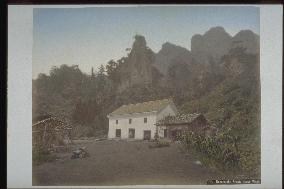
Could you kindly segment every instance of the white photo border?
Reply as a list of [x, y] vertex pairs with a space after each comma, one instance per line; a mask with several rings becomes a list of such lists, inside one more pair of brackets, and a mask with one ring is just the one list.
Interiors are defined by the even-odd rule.
[[[70, 186], [66, 187], [53, 186], [44, 187], [36, 186], [32, 187], [32, 85], [32, 56], [33, 34], [33, 8], [73, 8], [92, 7], [103, 6], [101, 5], [8, 5], [8, 93], [8, 111], [7, 121], [8, 125], [7, 132], [7, 183], [9, 188], [79, 188]], [[171, 185], [167, 186], [163, 185], [131, 186], [96, 186], [96, 188], [199, 188], [281, 188], [282, 184], [282, 55], [282, 43], [283, 39], [282, 32], [282, 5], [226, 5], [229, 6], [255, 6], [260, 8], [260, 66], [261, 88], [261, 184], [251, 185], [183, 185], [175, 186]], [[138, 5], [103, 5], [104, 6], [136, 6]], [[206, 6], [227, 6], [225, 5], [203, 5]], [[80, 188], [95, 188], [91, 186], [81, 187]], [[168, 5], [171, 6], [188, 6], [186, 5]], [[204, 6], [202, 5], [187, 5], [190, 6]], [[154, 5], [157, 6], [166, 6], [164, 5]]]

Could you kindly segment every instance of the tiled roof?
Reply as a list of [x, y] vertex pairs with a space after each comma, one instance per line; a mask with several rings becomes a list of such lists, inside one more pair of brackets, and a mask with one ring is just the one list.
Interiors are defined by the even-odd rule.
[[113, 112], [109, 114], [110, 116], [115, 115], [131, 114], [136, 113], [153, 112], [157, 112], [161, 110], [171, 103], [173, 103], [172, 100], [168, 99], [164, 99], [162, 100], [151, 101], [140, 103], [134, 104], [124, 105], [113, 111]]
[[197, 118], [203, 114], [195, 113], [193, 114], [179, 114], [176, 116], [168, 116], [161, 120], [160, 119], [156, 125], [173, 124], [192, 123], [190, 122], [194, 121]]

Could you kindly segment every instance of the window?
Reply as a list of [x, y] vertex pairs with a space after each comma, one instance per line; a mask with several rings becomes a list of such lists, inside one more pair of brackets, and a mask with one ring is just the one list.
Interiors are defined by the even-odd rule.
[[129, 119], [129, 124], [131, 124], [132, 123], [132, 119]]
[[129, 130], [129, 138], [135, 138], [135, 129], [131, 128]]
[[118, 120], [116, 120], [116, 124], [118, 124]]
[[121, 136], [121, 129], [116, 129], [116, 137], [120, 138]]
[[144, 123], [147, 123], [147, 118], [144, 118]]

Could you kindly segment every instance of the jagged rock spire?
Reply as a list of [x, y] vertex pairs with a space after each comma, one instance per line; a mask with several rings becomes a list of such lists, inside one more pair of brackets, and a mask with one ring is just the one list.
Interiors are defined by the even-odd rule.
[[133, 44], [132, 49], [133, 50], [145, 49], [146, 47], [146, 41], [144, 36], [140, 35], [135, 35], [134, 38], [135, 40]]

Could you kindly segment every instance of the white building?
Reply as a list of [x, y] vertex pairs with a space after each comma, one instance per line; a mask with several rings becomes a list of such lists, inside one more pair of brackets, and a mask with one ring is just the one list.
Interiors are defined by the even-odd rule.
[[158, 131], [157, 130], [156, 123], [160, 120], [169, 115], [173, 116], [177, 114], [177, 109], [172, 100], [166, 99], [160, 100], [146, 102], [135, 104], [124, 105], [120, 107], [108, 115], [109, 121], [109, 125], [108, 138], [118, 138], [125, 139], [129, 138], [138, 139], [153, 139], [156, 132], [158, 133], [159, 137], [166, 137], [168, 131], [164, 130]]

